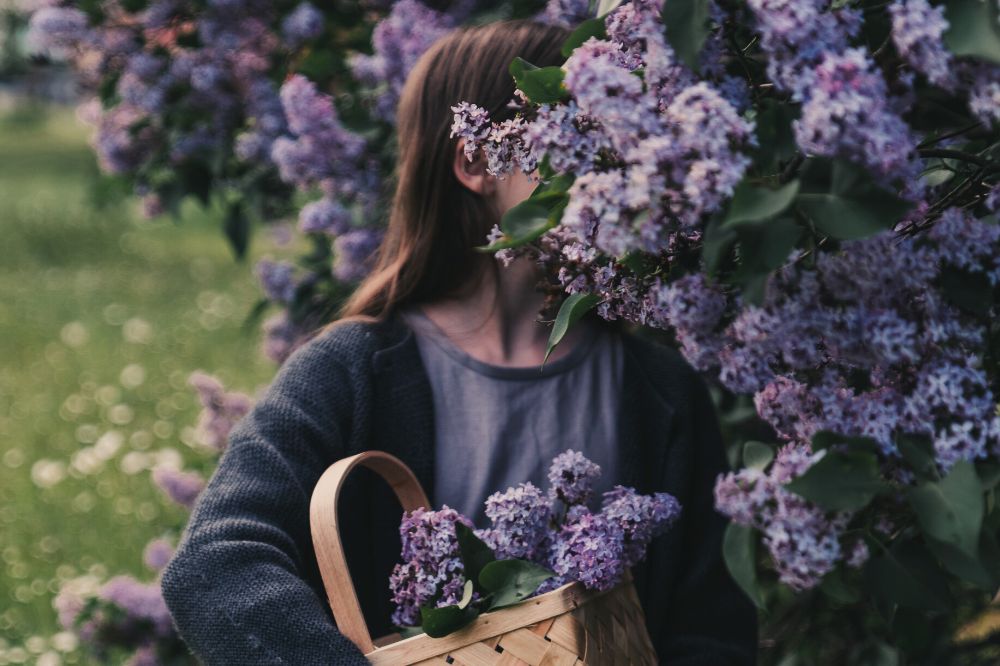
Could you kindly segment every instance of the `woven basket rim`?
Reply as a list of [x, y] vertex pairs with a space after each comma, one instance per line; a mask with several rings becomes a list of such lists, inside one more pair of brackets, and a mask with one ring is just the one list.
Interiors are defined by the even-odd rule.
[[[531, 598], [512, 606], [484, 613], [463, 629], [440, 638], [433, 638], [424, 633], [384, 644], [365, 655], [374, 664], [399, 664], [398, 658], [404, 656], [413, 661], [434, 657], [448, 651], [491, 638], [569, 612], [599, 597], [633, 585], [632, 577], [628, 576], [615, 586], [606, 590], [589, 590], [580, 582], [572, 581], [546, 593]], [[379, 638], [380, 643], [388, 637]]]

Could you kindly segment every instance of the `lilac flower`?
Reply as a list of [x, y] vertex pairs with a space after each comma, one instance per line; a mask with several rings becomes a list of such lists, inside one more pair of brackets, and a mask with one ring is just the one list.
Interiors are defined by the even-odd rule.
[[801, 118], [794, 123], [796, 140], [802, 149], [813, 154], [829, 156], [839, 155], [865, 163], [871, 170], [883, 175], [911, 172], [910, 161], [914, 153], [916, 142], [911, 130], [890, 106], [889, 95], [884, 79], [862, 49], [849, 49], [841, 55], [828, 54], [816, 68], [812, 93], [803, 106]]
[[150, 541], [144, 549], [143, 558], [144, 563], [147, 567], [155, 572], [158, 572], [165, 568], [174, 553], [174, 548], [170, 541], [161, 538]]
[[88, 22], [86, 14], [82, 11], [73, 7], [63, 7], [50, 6], [42, 7], [31, 14], [28, 27], [27, 42], [34, 49], [40, 51], [48, 49], [66, 49], [73, 48], [86, 35], [88, 28]]
[[536, 560], [540, 554], [539, 550], [548, 534], [551, 515], [551, 508], [548, 496], [528, 481], [504, 492], [497, 492], [487, 498], [485, 504], [485, 513], [492, 523], [492, 529], [489, 533], [487, 541], [498, 559], [519, 559]]
[[602, 151], [609, 151], [612, 147], [607, 136], [593, 120], [581, 114], [575, 102], [571, 101], [567, 104], [553, 105], [541, 105], [534, 120], [525, 124], [522, 129], [520, 139], [523, 143], [522, 153], [537, 163], [544, 156], [548, 158], [549, 166], [558, 173], [584, 173], [593, 169]]
[[296, 138], [280, 137], [273, 143], [271, 156], [278, 167], [283, 179], [302, 188], [336, 177], [350, 178], [355, 172], [355, 164], [365, 146], [363, 138], [343, 128], [330, 96], [318, 92], [314, 84], [301, 75], [293, 75], [281, 88], [280, 96], [290, 131]]
[[625, 552], [624, 533], [618, 524], [614, 524], [602, 514], [594, 514], [586, 511], [577, 513], [574, 521], [565, 523], [556, 536], [550, 555], [550, 566], [556, 574], [583, 583], [588, 589], [603, 590], [612, 588], [620, 581], [625, 569]]
[[550, 485], [550, 494], [568, 506], [585, 503], [592, 494], [594, 481], [599, 477], [601, 470], [599, 466], [586, 458], [578, 451], [570, 449], [556, 456], [553, 460], [548, 472], [548, 478]]
[[592, 3], [588, 0], [548, 0], [544, 9], [539, 15], [539, 19], [550, 24], [566, 28], [571, 28], [583, 21], [593, 17]]
[[437, 592], [442, 593], [437, 603], [438, 607], [457, 603], [461, 596], [465, 582], [464, 573], [455, 532], [455, 523], [460, 522], [472, 529], [472, 524], [468, 519], [446, 505], [436, 512], [418, 508], [411, 512], [405, 512], [400, 527], [403, 563], [396, 565], [390, 578], [390, 588], [395, 608], [392, 619], [397, 626], [412, 626], [420, 624], [420, 607], [427, 604]]
[[131, 576], [121, 575], [110, 579], [101, 589], [99, 595], [101, 599], [117, 606], [125, 613], [124, 624], [149, 622], [156, 636], [166, 637], [173, 634], [173, 626], [170, 614], [161, 593], [159, 583], [142, 584]]
[[944, 6], [933, 6], [926, 0], [898, 0], [888, 7], [892, 22], [892, 38], [898, 52], [915, 70], [924, 74], [930, 82], [947, 89], [953, 88], [955, 84], [951, 54], [943, 45], [942, 36], [949, 26], [948, 22], [944, 17]]
[[355, 282], [367, 275], [372, 266], [376, 251], [381, 243], [383, 232], [377, 229], [367, 228], [357, 228], [345, 232], [334, 239], [333, 244], [334, 249], [333, 274], [336, 279], [347, 282]]
[[643, 137], [655, 131], [659, 124], [656, 100], [645, 92], [642, 80], [632, 73], [627, 56], [616, 43], [590, 38], [570, 55], [563, 67], [565, 71], [564, 84], [583, 114], [599, 120], [616, 149], [622, 151]]
[[471, 161], [476, 151], [484, 146], [485, 142], [491, 131], [489, 115], [487, 111], [481, 107], [467, 102], [462, 102], [451, 107], [454, 117], [450, 132], [450, 137], [457, 137], [466, 140], [463, 148], [466, 158]]
[[188, 383], [196, 389], [203, 408], [196, 427], [196, 432], [202, 442], [218, 451], [222, 451], [226, 446], [230, 432], [233, 426], [248, 413], [252, 406], [252, 399], [245, 394], [237, 392], [226, 392], [221, 382], [215, 377], [200, 371], [195, 371], [188, 377]]
[[124, 666], [161, 666], [162, 663], [154, 646], [150, 645], [146, 645], [140, 647], [129, 659]]
[[651, 540], [669, 529], [679, 517], [681, 510], [680, 504], [675, 497], [667, 493], [657, 493], [651, 496], [638, 494], [634, 489], [617, 485], [614, 489], [603, 494], [601, 515], [613, 525], [617, 525], [623, 534], [623, 563], [625, 567], [633, 566], [641, 561]]
[[263, 335], [261, 345], [261, 353], [267, 358], [280, 365], [304, 342], [304, 333], [290, 318], [287, 310], [283, 310], [265, 319], [262, 325]]
[[422, 54], [452, 27], [453, 22], [450, 16], [434, 11], [416, 0], [400, 0], [392, 6], [390, 14], [376, 26], [372, 36], [374, 55], [358, 54], [351, 59], [350, 66], [356, 78], [368, 87], [382, 90], [376, 100], [375, 113], [385, 121], [394, 122], [395, 109], [407, 75]]
[[851, 548], [848, 556], [845, 561], [848, 567], [855, 568], [859, 568], [865, 564], [870, 556], [869, 548], [863, 539], [858, 539]]
[[154, 482], [171, 500], [184, 507], [189, 509], [193, 507], [197, 498], [206, 485], [203, 477], [195, 472], [185, 472], [168, 467], [160, 466], [153, 470], [152, 477]]
[[305, 205], [301, 210], [299, 215], [298, 230], [304, 233], [320, 233], [335, 236], [345, 233], [350, 227], [350, 213], [341, 203], [327, 198], [323, 198]]
[[778, 86], [793, 93], [796, 99], [803, 99], [814, 84], [813, 68], [828, 54], [839, 54], [845, 50], [850, 39], [857, 35], [862, 23], [860, 10], [847, 7], [829, 10], [827, 0], [748, 0], [748, 4], [756, 19], [762, 45], [768, 54], [767, 74]]
[[126, 173], [135, 169], [146, 157], [156, 145], [156, 134], [149, 126], [133, 132], [147, 116], [140, 108], [124, 104], [119, 104], [101, 116], [93, 142], [98, 159], [99, 165], [104, 172], [112, 174]]
[[266, 258], [259, 260], [255, 266], [254, 272], [264, 291], [266, 297], [270, 300], [281, 303], [291, 303], [294, 299], [297, 283], [294, 277], [294, 265], [285, 261], [274, 261]]
[[980, 65], [974, 69], [975, 74], [969, 90], [969, 107], [972, 113], [988, 125], [1000, 126], [1000, 67], [993, 65]]
[[297, 46], [320, 36], [324, 30], [324, 16], [317, 8], [308, 2], [302, 2], [282, 21], [282, 33], [286, 41], [292, 46]]
[[720, 475], [715, 486], [716, 508], [737, 523], [752, 526], [761, 531], [779, 574], [779, 579], [796, 590], [812, 589], [843, 555], [838, 536], [851, 514], [842, 512], [829, 516], [822, 510], [783, 488], [788, 481], [800, 475], [823, 454], [813, 454], [805, 447], [790, 444], [779, 450], [768, 473], [750, 469]]

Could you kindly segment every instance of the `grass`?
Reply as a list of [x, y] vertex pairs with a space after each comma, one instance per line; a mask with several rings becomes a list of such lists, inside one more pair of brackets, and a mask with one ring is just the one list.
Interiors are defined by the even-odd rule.
[[78, 123], [70, 110], [28, 106], [0, 116], [0, 395], [0, 664], [37, 662], [43, 654], [48, 663], [80, 663], [84, 658], [61, 632], [51, 602], [62, 581], [87, 573], [102, 578], [124, 572], [151, 579], [141, 562], [143, 546], [153, 537], [178, 532], [187, 517], [150, 483], [149, 466], [163, 459], [183, 460], [184, 465], [209, 472], [214, 460], [195, 446], [192, 431], [200, 408], [186, 378], [197, 368], [216, 374], [229, 389], [253, 393], [274, 377], [275, 365], [259, 354], [259, 329], [240, 326], [260, 293], [252, 276], [253, 261], [260, 256], [291, 257], [295, 248], [279, 246], [266, 232], [258, 230], [246, 261], [236, 262], [223, 236], [217, 213], [187, 207], [180, 221], [140, 219], [135, 199], [109, 196], [87, 142], [89, 130]]

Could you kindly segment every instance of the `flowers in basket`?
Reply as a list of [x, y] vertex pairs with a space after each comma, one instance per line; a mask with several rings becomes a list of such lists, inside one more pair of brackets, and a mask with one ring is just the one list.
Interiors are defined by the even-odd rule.
[[424, 632], [433, 637], [444, 636], [468, 624], [482, 612], [509, 606], [577, 580], [590, 590], [609, 590], [620, 582], [626, 570], [642, 560], [652, 539], [672, 526], [682, 510], [676, 498], [666, 492], [646, 496], [622, 485], [602, 494], [600, 512], [587, 507], [601, 468], [578, 452], [569, 449], [553, 459], [548, 474], [550, 487], [547, 493], [529, 482], [493, 494], [485, 500], [485, 512], [492, 525], [477, 530], [468, 518], [445, 505], [436, 511], [420, 508], [404, 513], [400, 528], [403, 561], [395, 566], [389, 582], [395, 608], [392, 621], [407, 634]]

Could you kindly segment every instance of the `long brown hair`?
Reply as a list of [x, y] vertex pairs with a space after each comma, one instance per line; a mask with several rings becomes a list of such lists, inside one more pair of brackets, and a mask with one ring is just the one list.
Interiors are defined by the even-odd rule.
[[456, 29], [435, 43], [418, 61], [407, 78], [397, 109], [398, 158], [395, 189], [386, 234], [377, 252], [374, 267], [338, 312], [338, 318], [325, 326], [323, 330], [347, 319], [381, 320], [403, 304], [435, 300], [474, 285], [486, 269], [498, 270], [493, 256], [472, 249], [484, 243], [490, 228], [499, 220], [484, 198], [461, 185], [451, 169], [458, 139], [449, 136], [452, 119], [451, 106], [465, 100], [487, 109], [493, 122], [511, 118], [514, 112], [507, 107], [514, 94], [514, 84], [507, 67], [517, 55], [538, 66], [560, 65], [564, 60], [559, 51], [569, 32], [564, 29], [527, 20], [512, 20]]

